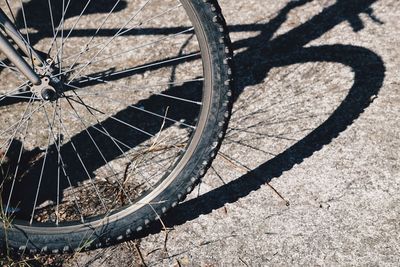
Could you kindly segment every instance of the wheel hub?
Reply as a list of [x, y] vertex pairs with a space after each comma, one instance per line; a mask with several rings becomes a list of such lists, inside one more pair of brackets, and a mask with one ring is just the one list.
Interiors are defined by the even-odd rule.
[[52, 87], [49, 87], [42, 89], [41, 93], [41, 97], [45, 100], [48, 101], [52, 101], [56, 99], [56, 96], [57, 94], [54, 88]]
[[46, 101], [54, 101], [58, 99], [62, 91], [61, 82], [57, 79], [54, 78], [52, 79], [47, 76], [43, 76], [41, 80], [43, 82], [39, 85], [36, 85], [31, 87], [31, 92], [37, 96], [38, 97]]

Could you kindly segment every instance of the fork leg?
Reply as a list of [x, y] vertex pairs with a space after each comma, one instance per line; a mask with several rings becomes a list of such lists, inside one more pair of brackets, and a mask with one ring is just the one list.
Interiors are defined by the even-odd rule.
[[32, 58], [33, 62], [36, 66], [42, 66], [46, 65], [45, 62], [37, 52], [31, 47], [29, 45], [15, 26], [14, 24], [8, 17], [0, 7], [0, 26], [4, 31], [15, 43], [24, 53], [27, 57]]
[[41, 79], [16, 50], [9, 42], [5, 36], [0, 31], [0, 49], [22, 74], [28, 78], [34, 85], [40, 85], [41, 83]]

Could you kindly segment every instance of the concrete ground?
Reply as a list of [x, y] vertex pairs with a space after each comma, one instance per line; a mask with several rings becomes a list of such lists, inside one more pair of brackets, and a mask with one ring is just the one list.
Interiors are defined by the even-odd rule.
[[142, 239], [87, 253], [77, 254], [64, 260], [64, 266], [240, 266], [400, 266], [400, 260], [400, 23], [400, 2], [396, 0], [329, 0], [297, 1], [221, 0], [220, 2], [230, 28], [235, 51], [236, 71], [236, 102], [228, 134], [220, 153], [201, 185], [191, 194], [190, 198], [172, 211], [164, 220], [167, 231], [155, 226]]

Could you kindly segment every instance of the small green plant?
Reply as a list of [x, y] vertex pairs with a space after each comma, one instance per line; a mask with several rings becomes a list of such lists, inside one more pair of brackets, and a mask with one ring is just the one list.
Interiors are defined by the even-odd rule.
[[13, 217], [12, 214], [8, 214], [4, 207], [4, 205], [2, 199], [2, 192], [0, 192], [0, 223], [1, 223], [4, 230], [4, 238], [2, 246], [4, 251], [2, 254], [5, 253], [8, 258], [10, 254], [10, 251], [8, 239], [8, 231], [12, 226]]

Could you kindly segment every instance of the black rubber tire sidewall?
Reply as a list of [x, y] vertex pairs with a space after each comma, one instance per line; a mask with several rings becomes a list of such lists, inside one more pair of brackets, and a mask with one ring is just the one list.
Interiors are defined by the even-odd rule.
[[193, 154], [183, 170], [162, 192], [151, 201], [152, 205], [146, 205], [134, 212], [118, 220], [95, 229], [90, 229], [86, 227], [72, 232], [61, 232], [54, 234], [49, 234], [42, 231], [33, 231], [29, 232], [23, 231], [16, 226], [6, 230], [1, 230], [1, 242], [8, 247], [32, 253], [38, 252], [53, 253], [66, 252], [73, 249], [89, 249], [108, 245], [133, 237], [151, 222], [159, 219], [161, 215], [182, 200], [193, 188], [209, 167], [218, 150], [224, 135], [230, 115], [231, 101], [231, 60], [232, 54], [229, 48], [230, 42], [225, 23], [218, 5], [216, 1], [190, 0], [181, 0], [186, 10], [197, 18], [193, 21], [199, 40], [203, 38], [202, 57], [209, 56], [211, 96], [211, 103], [206, 122], [201, 138]]

